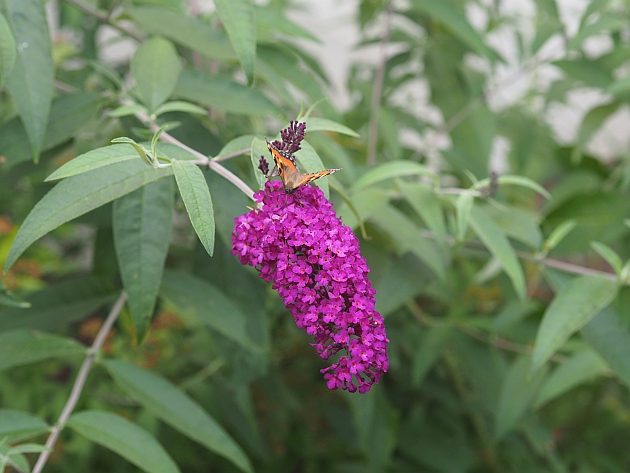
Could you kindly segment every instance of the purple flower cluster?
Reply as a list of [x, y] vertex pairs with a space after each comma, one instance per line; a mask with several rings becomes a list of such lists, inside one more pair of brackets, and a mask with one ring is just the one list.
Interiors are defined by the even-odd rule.
[[369, 269], [360, 252], [358, 240], [350, 228], [342, 224], [330, 203], [319, 188], [308, 185], [298, 188], [294, 193], [286, 194], [280, 181], [267, 181], [264, 190], [255, 193], [255, 199], [260, 207], [236, 218], [233, 234], [233, 252], [243, 264], [255, 267], [265, 281], [271, 282], [295, 320], [296, 325], [306, 331], [315, 340], [312, 344], [322, 359], [332, 360], [332, 364], [321, 370], [329, 388], [365, 393], [388, 371], [387, 338], [382, 316], [375, 309], [375, 292], [367, 276]]
[[290, 155], [294, 154], [301, 149], [300, 143], [304, 139], [306, 128], [306, 122], [291, 121], [288, 127], [284, 129], [280, 132], [281, 136], [281, 141], [275, 140], [272, 143], [277, 150], [284, 151]]

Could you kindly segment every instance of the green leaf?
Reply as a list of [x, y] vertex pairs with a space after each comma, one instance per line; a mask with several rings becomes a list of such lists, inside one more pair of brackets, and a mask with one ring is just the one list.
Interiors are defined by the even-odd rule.
[[494, 56], [493, 52], [488, 48], [484, 41], [482, 36], [471, 26], [463, 12], [451, 2], [447, 1], [419, 0], [412, 0], [411, 3], [412, 8], [426, 14], [449, 30], [449, 32], [468, 46], [474, 51], [483, 56], [490, 58]]
[[62, 358], [75, 356], [83, 354], [85, 350], [83, 346], [73, 340], [64, 337], [38, 332], [34, 332], [23, 330], [14, 330], [16, 331], [0, 332], [0, 370], [6, 369], [36, 362], [52, 358]]
[[471, 217], [471, 213], [474, 201], [474, 195], [470, 192], [464, 192], [458, 196], [455, 202], [456, 216], [456, 231], [457, 241], [461, 242], [465, 239]]
[[385, 163], [372, 168], [362, 175], [355, 183], [353, 187], [353, 192], [361, 189], [381, 182], [387, 180], [398, 177], [417, 175], [427, 175], [432, 176], [433, 174], [428, 168], [414, 161], [409, 161], [399, 160]]
[[236, 59], [235, 54], [225, 36], [214, 30], [209, 24], [194, 18], [163, 8], [146, 6], [148, 7], [127, 8], [126, 11], [140, 28], [151, 34], [162, 36], [199, 53], [206, 57], [223, 61]]
[[249, 472], [253, 471], [250, 462], [243, 451], [215, 420], [204, 411], [201, 406], [180, 389], [165, 379], [151, 372], [119, 360], [113, 360], [104, 362], [106, 367], [116, 382], [125, 391], [154, 415], [185, 435], [205, 446], [210, 450], [228, 459], [244, 471]]
[[265, 116], [277, 114], [276, 106], [257, 89], [245, 87], [224, 76], [211, 76], [203, 72], [184, 69], [180, 75], [175, 91], [175, 95], [186, 100], [221, 111], [256, 116]]
[[484, 244], [499, 261], [509, 277], [516, 292], [520, 299], [525, 299], [525, 280], [523, 272], [515, 252], [503, 231], [497, 225], [482, 207], [477, 206], [473, 206], [470, 216], [470, 225]]
[[423, 334], [422, 338], [415, 349], [411, 369], [410, 381], [412, 386], [419, 387], [431, 368], [438, 360], [443, 350], [452, 337], [454, 332], [452, 327], [447, 324], [443, 324], [427, 329]]
[[399, 255], [409, 251], [415, 255], [438, 275], [442, 280], [446, 274], [446, 268], [444, 256], [434, 241], [424, 238], [420, 233], [420, 229], [402, 212], [396, 208], [390, 205], [383, 205], [380, 209], [371, 216], [370, 220], [376, 224], [392, 238], [396, 245]]
[[172, 305], [177, 313], [184, 317], [187, 322], [193, 325], [204, 324], [225, 337], [235, 342], [246, 350], [260, 355], [260, 348], [255, 344], [247, 333], [246, 328], [247, 316], [229, 299], [216, 288], [210, 284], [189, 274], [166, 270], [164, 274], [160, 295]]
[[627, 25], [627, 19], [622, 15], [618, 15], [602, 11], [597, 20], [588, 23], [582, 22], [581, 26], [574, 37], [569, 40], [568, 49], [579, 48], [586, 39], [592, 36], [605, 32], [609, 34], [619, 30], [624, 29]]
[[539, 370], [533, 373], [531, 371], [531, 359], [528, 357], [520, 357], [513, 363], [508, 372], [501, 390], [496, 414], [494, 435], [496, 439], [500, 439], [516, 425], [533, 403], [536, 395], [544, 378], [545, 370]]
[[[532, 180], [526, 177], [514, 175], [502, 175], [497, 178], [498, 185], [513, 185], [528, 188], [538, 193], [547, 199], [552, 198], [548, 191], [539, 184]], [[486, 178], [476, 183], [474, 187], [476, 189], [481, 189], [490, 185], [490, 179]]]
[[215, 234], [215, 224], [213, 207], [210, 193], [202, 171], [192, 162], [173, 161], [173, 172], [175, 176], [178, 188], [193, 227], [204, 247], [211, 257], [213, 253]]
[[358, 445], [368, 460], [368, 467], [362, 471], [379, 472], [385, 471], [396, 444], [395, 426], [396, 422], [396, 412], [380, 389], [376, 388], [361, 396], [353, 396], [347, 397], [352, 414]]
[[3, 85], [6, 78], [10, 73], [14, 66], [16, 58], [16, 46], [14, 38], [8, 23], [0, 11], [0, 86]]
[[77, 320], [86, 315], [91, 313], [114, 298], [114, 290], [96, 277], [90, 276], [77, 279], [72, 279], [52, 284], [41, 290], [30, 295], [26, 298], [31, 308], [8, 308], [0, 311], [0, 331], [16, 329], [33, 328], [50, 331], [61, 331], [65, 329], [68, 323]]
[[45, 179], [45, 181], [52, 181], [73, 176], [106, 166], [138, 158], [136, 151], [129, 144], [114, 144], [109, 146], [94, 149], [80, 155], [69, 161], [56, 170]]
[[108, 116], [114, 118], [118, 118], [133, 115], [137, 113], [147, 113], [147, 108], [139, 104], [135, 104], [123, 105], [109, 112], [108, 111]]
[[206, 115], [207, 111], [201, 107], [188, 102], [180, 101], [170, 101], [161, 105], [156, 109], [155, 114], [158, 116], [165, 113], [174, 112], [181, 112], [194, 114], [201, 115]]
[[54, 74], [50, 38], [44, 6], [39, 0], [5, 0], [7, 19], [12, 28], [18, 49], [18, 53], [11, 73], [6, 79], [6, 85], [14, 100], [27, 133], [35, 158], [37, 158], [44, 142], [53, 93], [53, 86]]
[[405, 183], [400, 184], [403, 195], [416, 212], [423, 220], [427, 226], [434, 234], [438, 243], [444, 246], [447, 244], [447, 230], [444, 215], [439, 197], [432, 190], [425, 186], [417, 184]]
[[262, 189], [267, 179], [258, 168], [261, 155], [266, 160], [270, 173], [274, 168], [273, 160], [268, 157], [269, 152], [265, 141], [259, 138], [255, 137], [251, 140], [251, 146], [250, 157], [253, 170], [255, 176], [259, 187]]
[[175, 48], [169, 41], [159, 37], [154, 37], [142, 43], [136, 52], [131, 62], [131, 72], [135, 81], [137, 91], [143, 102], [152, 112], [169, 98], [175, 89], [181, 69], [181, 64]]
[[[59, 145], [76, 136], [78, 131], [93, 119], [104, 102], [102, 97], [95, 93], [79, 93], [60, 96], [53, 101], [42, 151]], [[28, 137], [21, 121], [17, 117], [0, 127], [0, 148], [3, 155], [7, 157], [5, 168], [13, 166], [21, 162], [32, 159], [33, 151], [28, 141]]]
[[539, 249], [543, 238], [540, 228], [540, 216], [537, 211], [518, 206], [506, 205], [497, 202], [493, 202], [484, 208], [493, 221], [510, 237], [527, 245], [534, 249]]
[[619, 255], [613, 250], [608, 246], [603, 243], [599, 242], [591, 242], [591, 246], [610, 266], [615, 272], [618, 276], [621, 272], [623, 267], [623, 263]]
[[253, 5], [250, 0], [215, 0], [215, 4], [218, 15], [226, 30], [231, 43], [237, 55], [249, 82], [253, 80], [255, 57], [256, 59], [256, 25]]
[[324, 131], [328, 131], [338, 133], [357, 138], [361, 136], [358, 133], [346, 126], [329, 119], [317, 117], [311, 117], [306, 120], [306, 131], [309, 132]]
[[560, 396], [581, 384], [589, 381], [598, 376], [605, 374], [608, 370], [606, 364], [601, 357], [591, 350], [587, 349], [578, 352], [568, 360], [557, 367], [545, 381], [539, 392], [535, 403], [536, 407], [540, 407], [552, 400]]
[[577, 134], [577, 142], [572, 153], [571, 158], [574, 162], [578, 162], [581, 158], [584, 150], [592, 138], [610, 116], [617, 112], [620, 106], [620, 102], [612, 102], [607, 104], [597, 106], [588, 111], [584, 116]]
[[585, 339], [590, 345], [605, 361], [619, 379], [628, 387], [630, 387], [630, 332], [627, 326], [610, 306], [601, 312], [588, 323], [581, 331]]
[[576, 226], [577, 222], [573, 220], [568, 221], [564, 222], [552, 230], [552, 231], [546, 240], [543, 246], [543, 252], [546, 254], [555, 248]]
[[68, 427], [89, 440], [99, 444], [113, 451], [146, 472], [151, 473], [179, 473], [179, 469], [168, 454], [152, 435], [140, 427], [117, 415], [102, 411], [91, 410], [76, 413], [72, 415], [68, 423]]
[[561, 289], [547, 309], [538, 330], [533, 352], [533, 369], [540, 367], [567, 341], [572, 334], [583, 327], [596, 315], [613, 301], [618, 291], [618, 284], [614, 281], [592, 276], [581, 276], [573, 279]]
[[[301, 144], [301, 149], [295, 153], [295, 157], [302, 168], [303, 172], [314, 173], [322, 170], [326, 168], [317, 152], [315, 150], [305, 139]], [[324, 177], [313, 181], [324, 193], [327, 198], [329, 197], [329, 186], [327, 177]]]
[[161, 178], [173, 174], [171, 167], [157, 169], [146, 166], [142, 161], [122, 162], [65, 179], [49, 191], [33, 208], [21, 226], [13, 243], [5, 264], [5, 271], [9, 269], [26, 249], [37, 240], [62, 224], [69, 221], [140, 187]]
[[608, 87], [612, 84], [613, 78], [611, 72], [600, 62], [595, 60], [578, 58], [571, 60], [561, 60], [551, 63], [560, 69], [570, 78], [578, 82], [587, 86], [595, 87], [604, 89]]
[[40, 419], [30, 414], [16, 410], [4, 409], [0, 409], [0, 439], [7, 436], [16, 436], [21, 438], [42, 433], [48, 430], [48, 425]]
[[284, 35], [290, 38], [301, 38], [316, 42], [321, 43], [318, 37], [290, 19], [280, 10], [270, 5], [263, 6], [255, 5], [256, 32], [259, 41], [266, 40], [265, 42], [275, 39], [275, 36], [279, 34]]
[[169, 178], [150, 183], [116, 200], [113, 207], [113, 226], [115, 246], [122, 279], [128, 298], [127, 303], [136, 327], [138, 338], [142, 339], [148, 327], [155, 305], [161, 282], [163, 270], [170, 242], [174, 201], [174, 182]]

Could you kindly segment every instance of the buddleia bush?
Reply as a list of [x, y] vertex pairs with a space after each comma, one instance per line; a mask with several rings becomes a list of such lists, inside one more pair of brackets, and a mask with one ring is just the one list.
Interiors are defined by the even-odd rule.
[[[0, 259], [5, 270], [0, 283], [0, 471], [293, 472], [621, 472], [630, 464], [624, 434], [629, 413], [630, 354], [629, 295], [630, 173], [622, 130], [628, 91], [628, 4], [616, 0], [574, 3], [538, 0], [523, 14], [509, 1], [366, 0], [353, 7], [351, 18], [333, 9], [319, 22], [311, 2], [231, 0], [196, 2], [180, 0], [0, 0]], [[358, 33], [344, 75], [342, 102], [321, 47], [335, 27], [350, 22]], [[620, 136], [616, 145], [596, 146], [608, 136]]]

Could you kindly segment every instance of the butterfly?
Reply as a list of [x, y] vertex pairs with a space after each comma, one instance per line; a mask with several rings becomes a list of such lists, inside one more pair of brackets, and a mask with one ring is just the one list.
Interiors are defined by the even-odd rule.
[[285, 191], [288, 195], [300, 187], [309, 183], [317, 179], [332, 174], [340, 169], [328, 169], [313, 173], [301, 173], [298, 169], [294, 157], [290, 154], [280, 150], [270, 142], [267, 143], [268, 148], [274, 160], [275, 164], [284, 186]]

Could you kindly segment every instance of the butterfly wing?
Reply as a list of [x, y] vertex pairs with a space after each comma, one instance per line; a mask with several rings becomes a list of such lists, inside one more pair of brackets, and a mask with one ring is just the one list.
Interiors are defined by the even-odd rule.
[[292, 157], [283, 152], [279, 150], [271, 143], [267, 142], [268, 148], [274, 160], [275, 165], [282, 180], [285, 182], [285, 176], [298, 172], [295, 162]]
[[313, 173], [302, 174], [298, 169], [294, 157], [278, 149], [271, 143], [267, 142], [268, 149], [271, 153], [283, 183], [286, 192], [289, 193], [294, 191], [298, 188], [311, 182], [317, 179], [332, 174], [340, 169], [328, 169]]
[[[313, 173], [299, 174], [298, 178], [293, 182], [291, 182], [291, 186], [288, 190], [292, 191], [315, 180], [334, 173], [340, 170], [338, 169], [327, 169], [317, 172]], [[285, 184], [285, 188], [287, 187]]]

